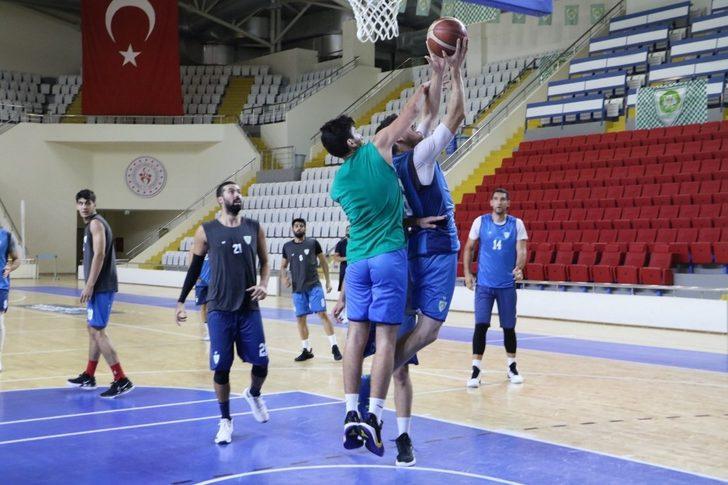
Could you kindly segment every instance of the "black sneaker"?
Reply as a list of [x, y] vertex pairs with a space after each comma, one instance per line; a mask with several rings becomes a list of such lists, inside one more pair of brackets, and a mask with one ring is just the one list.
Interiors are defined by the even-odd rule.
[[332, 347], [332, 351], [333, 357], [335, 361], [339, 361], [343, 358], [341, 353], [338, 347], [338, 345], [333, 345]]
[[397, 447], [398, 453], [395, 464], [399, 466], [407, 467], [415, 465], [416, 461], [411, 440], [407, 433], [403, 433], [395, 440]]
[[112, 382], [110, 386], [107, 390], [100, 394], [100, 397], [109, 399], [113, 399], [118, 397], [131, 391], [134, 389], [134, 385], [129, 379], [125, 377], [125, 378]]
[[362, 422], [361, 427], [365, 435], [365, 445], [369, 451], [381, 457], [384, 453], [384, 446], [381, 437], [381, 433], [383, 422], [377, 420], [377, 417], [372, 413], [370, 413], [366, 420]]
[[364, 436], [361, 427], [361, 423], [358, 415], [356, 411], [349, 411], [346, 416], [344, 426], [344, 431], [343, 444], [346, 449], [353, 449], [360, 448], [364, 443]]
[[516, 362], [512, 362], [509, 366], [507, 374], [508, 380], [509, 378], [510, 383], [515, 384], [523, 384], [523, 377], [519, 373], [516, 366]]
[[297, 357], [293, 361], [300, 362], [305, 361], [313, 358], [314, 354], [312, 353], [312, 349], [303, 349], [302, 353]]
[[96, 388], [96, 382], [95, 377], [91, 376], [84, 372], [75, 378], [71, 378], [67, 380], [67, 385], [71, 387], [77, 387], [86, 390], [91, 390]]

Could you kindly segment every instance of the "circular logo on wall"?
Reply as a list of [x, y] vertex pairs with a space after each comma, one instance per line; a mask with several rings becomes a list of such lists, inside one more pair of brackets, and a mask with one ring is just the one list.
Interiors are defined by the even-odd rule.
[[167, 173], [162, 163], [158, 160], [152, 157], [146, 156], [142, 156], [133, 160], [126, 169], [126, 183], [129, 189], [136, 194], [142, 197], [153, 197], [159, 194], [165, 186]]

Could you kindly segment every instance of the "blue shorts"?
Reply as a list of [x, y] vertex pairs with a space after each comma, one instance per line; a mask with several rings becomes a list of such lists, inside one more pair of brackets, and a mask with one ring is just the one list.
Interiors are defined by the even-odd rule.
[[105, 328], [108, 324], [115, 295], [115, 292], [99, 292], [93, 294], [87, 305], [87, 319], [88, 325], [94, 328], [101, 329]]
[[[398, 339], [412, 331], [416, 325], [417, 316], [412, 312], [408, 312], [399, 328], [397, 337]], [[364, 358], [368, 357], [376, 353], [376, 325], [370, 325], [370, 331], [367, 343], [364, 349]], [[405, 364], [419, 365], [417, 355], [415, 355]]]
[[295, 311], [297, 317], [303, 316], [314, 313], [326, 312], [326, 302], [323, 289], [320, 283], [313, 286], [307, 290], [302, 292], [292, 292], [293, 300]]
[[457, 274], [458, 253], [448, 253], [414, 257], [409, 260], [410, 284], [412, 295], [412, 308], [433, 319], [442, 322], [446, 321], [454, 291]]
[[218, 311], [211, 311], [208, 316], [208, 324], [210, 340], [210, 370], [230, 371], [234, 360], [234, 344], [240, 358], [244, 361], [254, 365], [267, 366], [269, 361], [260, 310], [244, 310], [232, 312]]
[[198, 307], [207, 303], [208, 286], [199, 285], [195, 287], [195, 303]]
[[0, 313], [6, 313], [8, 309], [8, 302], [9, 290], [0, 290]]
[[516, 309], [517, 295], [515, 287], [507, 288], [493, 288], [481, 286], [476, 286], [475, 295], [475, 324], [490, 324], [492, 311], [494, 302], [497, 302], [499, 319], [501, 328], [511, 329], [516, 327]]
[[347, 266], [345, 281], [345, 290], [348, 309], [347, 313], [349, 320], [357, 322], [370, 322], [380, 324], [401, 324], [405, 314], [408, 271], [407, 251], [403, 248], [398, 250], [361, 260]]

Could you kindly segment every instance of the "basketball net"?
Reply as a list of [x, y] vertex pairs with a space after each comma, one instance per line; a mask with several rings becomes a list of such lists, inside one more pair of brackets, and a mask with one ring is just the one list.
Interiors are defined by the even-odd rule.
[[362, 42], [375, 42], [379, 40], [387, 40], [398, 36], [398, 29], [397, 16], [399, 9], [400, 0], [349, 0], [355, 16], [357, 27], [357, 38]]

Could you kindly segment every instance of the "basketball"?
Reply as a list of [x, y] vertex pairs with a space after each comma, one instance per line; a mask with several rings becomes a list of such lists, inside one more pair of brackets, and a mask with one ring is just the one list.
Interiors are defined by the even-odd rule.
[[429, 49], [435, 56], [443, 57], [443, 52], [449, 56], [454, 54], [456, 47], [457, 40], [467, 38], [467, 31], [465, 25], [458, 19], [451, 17], [443, 17], [434, 21], [428, 29], [427, 38], [426, 42]]

